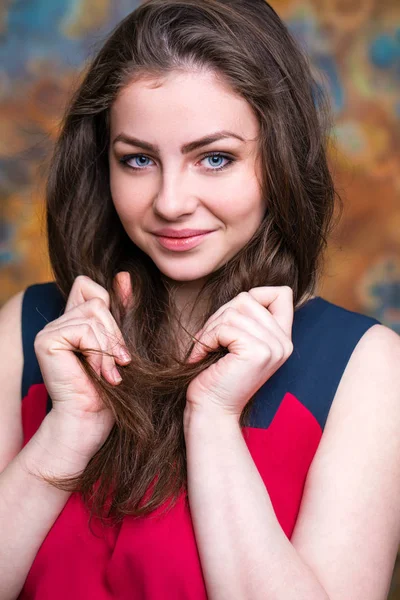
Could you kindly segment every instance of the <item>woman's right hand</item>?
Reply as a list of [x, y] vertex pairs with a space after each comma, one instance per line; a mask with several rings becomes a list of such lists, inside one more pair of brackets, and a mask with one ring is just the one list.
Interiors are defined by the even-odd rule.
[[[114, 423], [114, 418], [110, 409], [105, 407], [91, 381], [74, 352], [81, 351], [97, 374], [114, 386], [121, 382], [116, 364], [125, 365], [131, 361], [130, 357], [124, 358], [120, 351], [126, 350], [121, 333], [110, 311], [110, 300], [108, 292], [101, 286], [87, 276], [78, 276], [72, 286], [63, 315], [48, 324], [36, 335], [34, 348], [46, 388], [52, 400], [53, 407], [51, 413], [57, 415], [58, 422], [62, 422], [67, 430], [70, 426], [82, 432], [85, 439], [81, 442], [86, 449], [88, 442], [93, 454], [99, 449], [108, 436]], [[125, 304], [132, 293], [129, 272], [119, 272], [115, 278], [116, 288]], [[98, 353], [84, 352], [85, 347], [113, 354], [116, 358]]]

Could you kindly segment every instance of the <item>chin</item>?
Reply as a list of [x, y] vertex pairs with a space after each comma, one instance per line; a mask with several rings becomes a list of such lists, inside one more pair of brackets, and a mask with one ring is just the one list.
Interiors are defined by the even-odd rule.
[[187, 282], [193, 282], [198, 280], [202, 280], [208, 276], [211, 272], [193, 273], [189, 273], [191, 272], [184, 273], [177, 271], [160, 269], [161, 272], [169, 279], [173, 281], [182, 283]]
[[162, 272], [164, 276], [174, 281], [179, 282], [192, 282], [197, 280], [201, 280], [205, 278], [211, 274], [215, 269], [211, 267], [209, 269], [201, 268], [203, 269], [196, 268], [196, 265], [192, 266], [192, 269], [188, 264], [185, 268], [184, 265], [178, 266], [180, 265], [169, 266], [153, 259], [158, 269]]

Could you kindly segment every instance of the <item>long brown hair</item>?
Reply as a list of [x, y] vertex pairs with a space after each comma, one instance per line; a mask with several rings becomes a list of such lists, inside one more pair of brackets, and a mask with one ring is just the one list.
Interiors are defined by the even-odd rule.
[[[296, 309], [314, 293], [329, 232], [332, 227], [336, 193], [327, 162], [327, 143], [330, 123], [329, 108], [321, 86], [314, 81], [307, 59], [273, 9], [263, 0], [148, 0], [123, 20], [111, 34], [89, 66], [66, 111], [49, 170], [47, 189], [47, 228], [50, 259], [58, 287], [66, 300], [77, 275], [88, 275], [110, 293], [111, 308], [134, 360], [122, 370], [123, 382], [116, 388], [97, 378], [83, 356], [79, 355], [83, 367], [92, 379], [106, 405], [111, 408], [117, 421], [102, 448], [95, 454], [81, 475], [66, 480], [47, 479], [61, 489], [81, 492], [94, 513], [120, 521], [125, 514], [144, 515], [164, 504], [173, 506], [181, 492], [186, 492], [186, 462], [183, 420], [187, 386], [196, 375], [223, 356], [226, 350], [222, 348], [193, 365], [184, 364], [192, 345], [189, 335], [186, 357], [179, 356], [173, 330], [179, 317], [174, 313], [173, 290], [151, 259], [129, 239], [117, 215], [110, 194], [108, 156], [109, 134], [109, 110], [119, 91], [136, 77], [165, 75], [174, 70], [210, 69], [250, 104], [259, 121], [262, 188], [266, 211], [263, 221], [251, 240], [221, 268], [210, 274], [197, 299], [207, 301], [200, 326], [221, 306], [241, 292], [263, 285], [292, 287]], [[133, 292], [132, 303], [124, 308], [113, 287], [114, 276], [122, 270], [130, 272]], [[241, 426], [246, 425], [253, 398], [241, 413]]]

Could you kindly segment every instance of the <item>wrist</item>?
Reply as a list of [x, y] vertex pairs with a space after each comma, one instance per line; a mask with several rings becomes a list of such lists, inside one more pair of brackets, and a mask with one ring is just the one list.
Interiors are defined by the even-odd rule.
[[90, 458], [99, 450], [106, 440], [112, 428], [115, 421], [112, 417], [109, 411], [103, 411], [92, 413], [70, 413], [54, 408], [48, 414], [45, 419], [48, 423], [49, 428], [57, 439], [68, 445], [77, 452]]
[[85, 423], [79, 423], [52, 410], [46, 415], [37, 431], [20, 454], [22, 464], [25, 469], [32, 473], [43, 473], [57, 477], [74, 475], [83, 471], [92, 457], [100, 447], [94, 441], [92, 435]]
[[226, 429], [240, 429], [240, 415], [227, 412], [227, 411], [214, 405], [205, 407], [204, 406], [194, 405], [187, 401], [184, 411], [183, 422], [185, 434], [194, 429], [198, 430], [203, 428], [210, 429], [210, 430], [215, 428], [220, 431]]

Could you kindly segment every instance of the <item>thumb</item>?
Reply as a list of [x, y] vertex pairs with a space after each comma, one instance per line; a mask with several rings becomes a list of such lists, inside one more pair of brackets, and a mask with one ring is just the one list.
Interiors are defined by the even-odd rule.
[[130, 274], [128, 271], [120, 271], [114, 278], [113, 286], [115, 290], [122, 302], [125, 309], [132, 305], [132, 284]]

